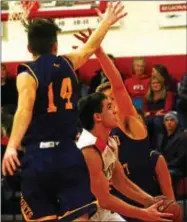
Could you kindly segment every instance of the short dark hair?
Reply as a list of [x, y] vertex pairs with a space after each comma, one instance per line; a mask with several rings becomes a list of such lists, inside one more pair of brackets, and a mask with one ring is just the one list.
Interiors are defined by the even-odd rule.
[[28, 44], [30, 47], [32, 51], [33, 55], [40, 55], [53, 52], [52, 51], [52, 49], [55, 42], [57, 42], [57, 33], [61, 31], [61, 29], [55, 24], [54, 20], [50, 19], [38, 18], [30, 20], [27, 22], [29, 23], [23, 22], [23, 24], [26, 30], [28, 39]]
[[168, 83], [166, 82], [171, 80], [171, 77], [166, 66], [162, 64], [156, 64], [152, 67], [155, 69], [156, 69], [156, 70], [164, 79], [166, 84]]
[[7, 67], [5, 63], [1, 63], [1, 68], [5, 69], [7, 72]]
[[107, 55], [113, 62], [115, 59], [115, 57], [111, 54], [107, 54]]
[[96, 88], [96, 92], [104, 93], [106, 90], [111, 89], [111, 85], [110, 82], [106, 82], [101, 84]]
[[103, 93], [97, 92], [96, 92], [80, 99], [78, 103], [79, 117], [83, 128], [87, 129], [85, 130], [89, 130], [93, 129], [94, 125], [94, 121], [93, 116], [95, 113], [100, 113], [102, 112], [103, 104], [103, 100], [107, 99], [107, 98]]

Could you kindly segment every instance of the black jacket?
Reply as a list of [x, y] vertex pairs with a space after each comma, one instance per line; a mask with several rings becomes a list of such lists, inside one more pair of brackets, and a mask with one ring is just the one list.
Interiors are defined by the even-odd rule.
[[187, 103], [187, 73], [185, 74], [184, 75], [181, 81], [179, 91], [179, 98], [185, 100]]
[[[176, 130], [169, 138], [166, 134], [162, 134], [158, 135], [158, 137], [157, 150], [161, 153], [162, 153], [166, 160], [170, 169], [178, 169], [184, 174], [182, 175], [187, 175], [187, 133], [183, 132], [185, 131], [180, 131], [180, 129], [176, 129]], [[165, 144], [164, 142], [165, 139]]]

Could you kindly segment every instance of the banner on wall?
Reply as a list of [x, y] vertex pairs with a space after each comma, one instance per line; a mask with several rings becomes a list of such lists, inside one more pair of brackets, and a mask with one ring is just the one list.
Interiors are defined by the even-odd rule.
[[171, 2], [169, 1], [159, 3], [159, 12], [160, 10], [159, 17], [159, 24], [161, 28], [168, 27], [183, 27], [187, 26], [187, 2], [185, 1], [173, 1]]
[[[98, 26], [100, 21], [98, 17], [96, 16], [94, 17], [83, 17], [65, 18], [60, 18], [55, 20], [59, 27], [62, 29], [63, 33], [66, 32], [78, 31], [82, 30], [86, 30], [88, 27], [92, 29], [96, 29]], [[120, 27], [120, 23], [119, 21], [113, 25], [112, 28], [118, 28]]]

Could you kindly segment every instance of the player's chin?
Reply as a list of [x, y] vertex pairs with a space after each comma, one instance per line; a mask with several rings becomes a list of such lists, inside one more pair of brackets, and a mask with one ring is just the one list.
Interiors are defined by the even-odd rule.
[[110, 126], [112, 129], [117, 127], [117, 121], [115, 120], [113, 121], [111, 121]]

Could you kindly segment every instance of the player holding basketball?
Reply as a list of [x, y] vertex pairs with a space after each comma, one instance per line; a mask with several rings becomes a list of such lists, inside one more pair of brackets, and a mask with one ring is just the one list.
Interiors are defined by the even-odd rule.
[[[145, 144], [147, 141], [147, 131], [142, 121], [133, 106], [130, 98], [126, 90], [124, 90], [124, 85], [121, 80], [120, 75], [118, 78], [118, 73], [116, 68], [111, 64], [110, 60], [104, 53], [101, 48], [96, 54], [106, 74], [112, 82], [113, 86], [113, 91], [116, 96], [115, 99], [118, 98], [117, 107], [118, 105], [118, 112], [120, 115], [118, 119], [120, 128], [125, 132], [125, 135], [129, 135], [129, 139], [144, 140], [145, 138]], [[91, 148], [97, 147], [99, 150], [98, 143], [93, 143], [94, 139], [90, 137], [90, 142], [89, 139], [89, 134], [83, 133], [78, 144], [80, 148], [89, 148], [89, 147], [89, 144]], [[117, 186], [117, 189], [131, 199], [134, 199], [129, 195], [128, 191], [124, 191], [128, 188], [122, 181], [121, 184]], [[82, 32], [81, 35], [82, 36], [76, 35], [76, 37], [84, 42], [86, 42], [88, 36]], [[173, 200], [173, 194], [170, 190], [166, 192], [170, 195]], [[96, 131], [97, 135], [101, 136], [103, 129], [100, 131]], [[142, 204], [146, 204], [150, 201], [147, 198], [147, 203], [135, 200]], [[88, 150], [86, 155], [93, 156], [93, 152], [89, 154], [89, 149]], [[149, 149], [147, 149], [146, 157], [149, 157]], [[84, 120], [84, 116], [87, 115], [86, 110], [84, 114], [81, 115]], [[98, 179], [100, 177], [96, 176], [92, 179]], [[98, 214], [95, 219], [99, 221]], [[87, 111], [92, 110], [85, 105], [87, 107]], [[92, 119], [88, 117], [88, 123]], [[94, 173], [90, 169], [90, 175]], [[117, 215], [116, 221], [120, 220]], [[141, 130], [143, 129], [143, 132], [139, 132], [138, 129]], [[108, 213], [103, 211], [103, 215]], [[134, 217], [137, 215], [135, 214], [130, 217]], [[114, 214], [110, 217], [115, 218]], [[99, 185], [103, 182], [98, 182]], [[100, 198], [95, 194], [98, 199]], [[96, 106], [96, 102], [94, 102], [95, 106]], [[89, 159], [87, 163], [89, 165]], [[101, 161], [105, 163], [105, 160]], [[95, 160], [94, 163], [98, 163]], [[101, 211], [99, 214], [102, 215]], [[90, 164], [92, 161], [90, 159]], [[106, 113], [105, 116], [107, 119]], [[134, 146], [136, 145], [138, 144], [134, 144]], [[114, 209], [111, 210], [115, 211]], [[83, 105], [84, 108], [84, 102]], [[110, 213], [107, 214], [110, 215]], [[128, 214], [125, 215], [128, 216]], [[95, 124], [90, 124], [93, 125]]]
[[95, 93], [83, 98], [79, 102], [79, 114], [82, 125], [84, 129], [76, 145], [81, 149], [86, 161], [89, 171], [91, 183], [91, 188], [93, 193], [97, 199], [101, 208], [99, 208], [97, 212], [89, 221], [126, 221], [117, 214], [111, 212], [116, 212], [122, 215], [140, 219], [146, 221], [172, 221], [166, 218], [170, 218], [172, 214], [158, 212], [157, 209], [162, 203], [162, 201], [152, 205], [151, 207], [144, 209], [130, 205], [124, 202], [110, 193], [110, 181], [114, 187], [127, 197], [144, 205], [148, 204], [153, 198], [130, 181], [125, 175], [122, 166], [118, 160], [118, 156], [117, 144], [113, 138], [109, 138], [110, 131], [117, 126], [116, 112], [114, 110], [111, 103], [103, 93]]
[[[128, 136], [128, 132], [124, 133], [121, 129], [117, 127], [117, 128], [113, 129], [110, 134], [116, 141], [118, 145], [118, 156], [119, 160], [123, 167], [124, 172], [127, 176], [133, 182], [146, 192], [153, 196], [155, 196], [163, 194], [171, 200], [175, 199], [173, 190], [172, 186], [171, 177], [167, 165], [166, 161], [162, 155], [155, 151], [151, 151], [149, 145], [149, 140], [148, 136], [139, 140], [134, 139]], [[105, 94], [112, 102], [115, 107], [115, 100], [113, 100], [110, 81], [100, 85], [96, 90], [97, 92], [101, 92]], [[135, 206], [141, 206], [141, 204], [133, 201], [126, 197], [117, 190], [112, 188], [111, 192], [122, 200], [126, 202]], [[132, 221], [133, 222], [140, 222], [141, 220], [130, 218], [125, 217], [122, 215], [128, 222]]]
[[[95, 203], [92, 204], [92, 198], [87, 168], [83, 156], [74, 143], [76, 133], [77, 115], [77, 99], [76, 92], [78, 84], [74, 71], [84, 64], [99, 46], [110, 26], [124, 16], [123, 7], [120, 3], [109, 3], [106, 12], [105, 17], [87, 43], [81, 49], [64, 56], [56, 56], [58, 47], [57, 38], [57, 33], [60, 31], [56, 24], [50, 19], [34, 19], [25, 24], [26, 31], [28, 32], [28, 50], [33, 54], [33, 61], [19, 66], [18, 69], [17, 86], [19, 94], [19, 98], [17, 110], [14, 119], [13, 127], [11, 135], [2, 164], [3, 175], [13, 175], [17, 167], [21, 167], [22, 188], [21, 207], [22, 213], [26, 221], [51, 221], [57, 219], [57, 204], [58, 208], [59, 219], [71, 221], [79, 217], [80, 222], [88, 219], [88, 214], [95, 210]], [[25, 148], [25, 155], [22, 163], [18, 160], [17, 151], [23, 141]]]
[[[117, 119], [118, 121], [118, 126], [120, 126], [120, 135], [126, 138], [125, 142], [128, 142], [125, 147], [121, 147], [124, 143], [120, 145], [121, 150], [118, 152], [122, 153], [124, 148], [128, 150], [138, 145], [138, 140], [140, 145], [144, 145], [148, 148], [143, 150], [144, 154], [138, 155], [137, 158], [144, 156], [143, 160], [145, 165], [148, 165], [152, 167], [150, 158], [149, 153], [148, 141], [147, 136], [147, 131], [144, 124], [142, 120], [139, 116], [133, 105], [129, 96], [125, 90], [120, 76], [118, 76], [118, 72], [116, 68], [115, 68], [113, 64], [104, 52], [100, 49], [101, 50], [97, 50], [97, 56], [108, 78], [113, 81], [112, 84], [114, 84], [113, 89], [113, 93], [117, 96], [114, 99], [118, 107], [117, 111], [120, 112], [120, 115]], [[118, 194], [117, 197], [123, 200], [128, 200], [124, 196], [129, 197], [127, 198], [139, 203], [139, 206], [143, 204], [148, 206], [152, 202], [151, 198], [147, 199], [147, 203], [142, 201], [134, 200], [127, 190], [127, 185], [121, 182], [115, 186]], [[165, 195], [174, 200], [174, 196], [172, 188], [170, 177], [168, 173], [164, 168], [162, 173], [167, 172], [165, 175], [166, 182], [161, 184], [163, 190]], [[110, 217], [115, 218], [116, 216], [116, 221], [119, 221], [119, 215], [112, 214], [106, 210], [99, 214], [104, 216], [102, 217]], [[127, 214], [121, 213], [120, 211], [116, 211], [120, 213], [125, 217], [130, 217], [142, 219], [141, 217], [136, 217], [136, 213], [134, 213], [130, 216]], [[76, 35], [76, 37], [85, 41], [86, 35], [82, 33], [81, 36]], [[82, 141], [88, 141], [84, 133], [81, 137]], [[147, 184], [147, 187], [153, 185], [153, 179], [151, 174], [151, 180], [146, 182], [152, 182], [151, 184]], [[136, 126], [140, 129], [141, 126], [144, 131], [139, 133]], [[109, 74], [115, 76], [110, 78]], [[83, 148], [82, 143], [79, 147]], [[94, 144], [89, 144], [94, 146], [98, 146]], [[94, 155], [90, 153], [85, 155]], [[158, 193], [153, 193], [154, 195], [158, 195]], [[119, 91], [123, 90], [124, 94]], [[123, 107], [122, 112], [119, 111]], [[99, 136], [101, 132], [97, 132]], [[124, 161], [124, 155], [120, 155], [122, 156]], [[98, 215], [94, 217], [96, 217], [98, 221]], [[117, 103], [116, 98], [119, 98]], [[99, 185], [103, 182], [98, 182]], [[142, 166], [137, 165], [138, 168]], [[149, 168], [148, 171], [152, 171]], [[94, 162], [97, 163], [96, 159]], [[120, 174], [119, 178], [122, 177]], [[123, 161], [120, 159], [121, 163]], [[121, 168], [122, 172], [124, 170]], [[98, 176], [93, 178], [98, 178]], [[106, 114], [103, 115], [106, 117]], [[152, 172], [148, 172], [149, 174]], [[144, 180], [143, 178], [140, 180]], [[115, 211], [114, 209], [111, 211]], [[118, 85], [117, 80], [119, 83]], [[130, 113], [128, 112], [133, 111]], [[155, 181], [154, 186], [155, 188]], [[111, 97], [111, 91], [110, 94]], [[89, 164], [89, 162], [86, 163]]]

